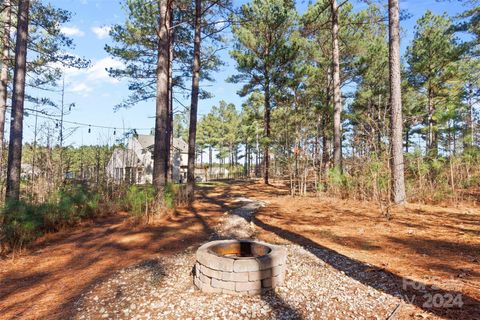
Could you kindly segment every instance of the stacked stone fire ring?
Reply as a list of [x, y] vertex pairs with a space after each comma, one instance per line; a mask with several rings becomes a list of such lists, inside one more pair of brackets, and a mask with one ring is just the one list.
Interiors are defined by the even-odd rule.
[[286, 255], [286, 250], [282, 247], [260, 242], [245, 240], [219, 240], [206, 243], [199, 248], [196, 253], [196, 262], [194, 270], [194, 283], [201, 291], [211, 293], [246, 294], [251, 295], [260, 294], [266, 290], [274, 288], [283, 284], [285, 275]]

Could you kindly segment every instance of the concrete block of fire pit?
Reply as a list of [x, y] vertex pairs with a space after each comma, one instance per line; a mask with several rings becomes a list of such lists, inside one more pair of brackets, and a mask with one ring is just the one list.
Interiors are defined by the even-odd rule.
[[271, 268], [272, 272], [272, 276], [276, 276], [280, 274], [284, 274], [285, 272], [285, 268], [286, 264], [281, 265], [275, 266]]
[[262, 286], [266, 288], [273, 288], [282, 285], [284, 282], [284, 274], [279, 274], [279, 275], [269, 278], [262, 280]]
[[235, 290], [235, 282], [219, 280], [219, 279], [212, 278], [212, 286], [218, 288], [229, 290]]
[[264, 269], [266, 270], [261, 270], [253, 272], [249, 272], [249, 276], [248, 277], [249, 281], [256, 281], [268, 278], [272, 276], [272, 269]]
[[247, 282], [237, 282], [235, 285], [235, 290], [238, 292], [245, 292], [262, 289], [262, 285], [261, 281], [249, 281]]
[[265, 243], [246, 240], [217, 240], [202, 245], [197, 251], [196, 256], [195, 275], [194, 284], [201, 290], [205, 292], [220, 292], [232, 294], [245, 294], [249, 295], [260, 294], [263, 290], [270, 289], [283, 284], [286, 262], [286, 250], [281, 247]]
[[205, 283], [201, 283], [201, 286], [198, 288], [202, 291], [208, 293], [221, 293], [222, 291], [222, 289], [221, 288], [213, 287], [212, 285]]
[[248, 272], [222, 272], [222, 280], [229, 281], [238, 282], [245, 281], [246, 277], [247, 279], [249, 274]]
[[254, 271], [257, 272], [260, 270], [258, 261], [255, 259], [239, 259], [234, 261], [234, 266], [233, 271], [236, 272], [250, 272]]
[[222, 275], [222, 272], [218, 270], [211, 269], [203, 265], [201, 267], [201, 273], [209, 277], [214, 278], [221, 279]]

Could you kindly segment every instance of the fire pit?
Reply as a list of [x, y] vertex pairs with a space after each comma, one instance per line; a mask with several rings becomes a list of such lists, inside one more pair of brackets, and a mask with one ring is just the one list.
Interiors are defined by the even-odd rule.
[[284, 280], [286, 257], [286, 252], [284, 248], [265, 243], [246, 240], [220, 240], [206, 243], [199, 248], [196, 253], [196, 260], [194, 276], [194, 284], [203, 292], [215, 293], [246, 294], [252, 295], [261, 293], [265, 290], [273, 288], [282, 284]]

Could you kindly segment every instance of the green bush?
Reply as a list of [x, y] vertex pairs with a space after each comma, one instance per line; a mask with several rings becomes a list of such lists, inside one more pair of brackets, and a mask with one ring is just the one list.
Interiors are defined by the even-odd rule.
[[152, 185], [144, 186], [131, 185], [127, 190], [124, 203], [125, 209], [129, 211], [129, 213], [137, 217], [141, 216], [147, 211], [146, 208], [148, 206], [154, 201], [155, 197], [155, 191]]
[[2, 238], [13, 250], [21, 247], [26, 243], [34, 239], [42, 234], [43, 219], [42, 215], [45, 211], [45, 205], [37, 206], [20, 201], [10, 201], [5, 206], [3, 211]]
[[150, 211], [155, 207], [157, 210], [159, 205], [163, 206], [169, 209], [173, 209], [177, 203], [182, 199], [182, 191], [183, 185], [171, 183], [167, 183], [164, 189], [163, 195], [163, 199], [156, 199], [156, 193], [154, 187], [151, 185], [142, 186], [134, 185], [128, 187], [123, 202], [123, 207], [132, 215], [136, 217], [141, 217]]
[[165, 187], [164, 194], [164, 203], [167, 208], [172, 209], [174, 208], [175, 204], [178, 199], [181, 189], [182, 185], [178, 184], [171, 183], [167, 183]]
[[98, 194], [90, 192], [83, 187], [75, 186], [66, 186], [55, 194], [46, 202], [42, 204], [36, 204], [23, 200], [10, 202], [6, 204], [2, 211], [3, 221], [0, 228], [0, 241], [7, 243], [11, 249], [16, 249], [20, 248], [25, 244], [40, 236], [46, 232], [57, 231], [66, 226], [71, 226], [83, 219], [94, 216], [97, 213], [101, 196]]

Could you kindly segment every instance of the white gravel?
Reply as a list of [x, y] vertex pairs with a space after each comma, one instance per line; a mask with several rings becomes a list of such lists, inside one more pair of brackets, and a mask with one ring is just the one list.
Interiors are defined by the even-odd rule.
[[255, 227], [253, 221], [253, 216], [257, 210], [265, 205], [265, 203], [260, 201], [256, 201], [246, 198], [237, 198], [236, 201], [241, 204], [241, 207], [225, 213], [223, 218], [219, 225], [214, 228], [216, 233], [216, 238], [235, 239], [247, 239], [255, 237]]
[[249, 297], [218, 294], [204, 294], [193, 287], [191, 271], [195, 260], [194, 256], [195, 248], [190, 248], [183, 253], [166, 258], [158, 258], [121, 271], [113, 275], [108, 279], [98, 284], [82, 296], [76, 304], [77, 312], [75, 319], [96, 319], [100, 318], [117, 319], [298, 319], [385, 319], [398, 303], [398, 299], [362, 284], [328, 265], [300, 246], [291, 244], [286, 245], [288, 256], [285, 286], [261, 296]]
[[[179, 254], [167, 257], [158, 257], [118, 272], [93, 287], [79, 298], [75, 305], [77, 312], [73, 319], [248, 319], [386, 319], [399, 303], [399, 299], [363, 284], [321, 260], [315, 248], [305, 248], [292, 243], [285, 245], [288, 253], [285, 285], [261, 296], [233, 296], [222, 294], [207, 294], [195, 289], [192, 280], [192, 268], [195, 262], [195, 245]], [[220, 236], [245, 237], [252, 237], [251, 214], [263, 204], [254, 202], [246, 202], [250, 210], [236, 211], [234, 215], [229, 214], [216, 231]]]

